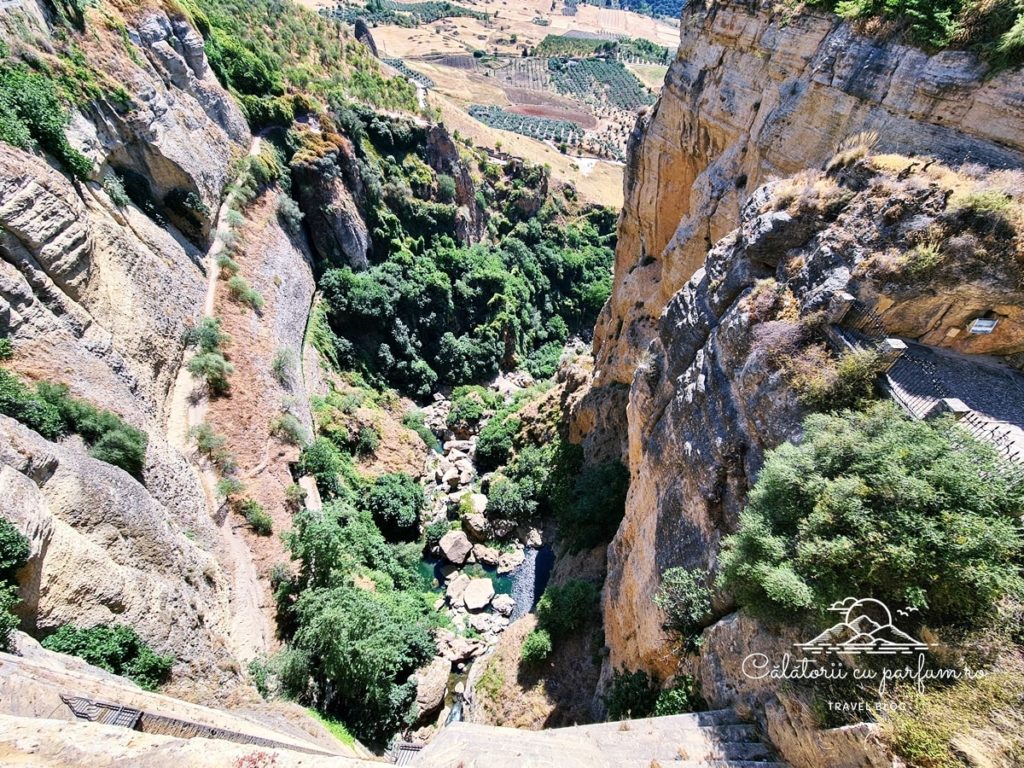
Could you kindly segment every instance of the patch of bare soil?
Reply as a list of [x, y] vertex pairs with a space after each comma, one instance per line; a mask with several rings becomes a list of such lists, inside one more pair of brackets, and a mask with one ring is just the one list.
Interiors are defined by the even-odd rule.
[[539, 105], [523, 105], [510, 108], [508, 111], [524, 115], [543, 118], [567, 120], [578, 124], [584, 128], [595, 128], [598, 123], [593, 117], [583, 112]]
[[[273, 433], [273, 423], [293, 395], [271, 372], [272, 363], [281, 346], [276, 320], [279, 312], [296, 310], [285, 305], [286, 296], [279, 293], [284, 279], [267, 271], [265, 261], [284, 235], [276, 221], [276, 192], [267, 192], [251, 204], [245, 212], [246, 222], [241, 231], [242, 243], [234, 256], [240, 267], [239, 273], [266, 301], [261, 313], [230, 297], [223, 274], [216, 292], [214, 315], [221, 319], [223, 330], [231, 337], [225, 353], [234, 367], [229, 395], [210, 400], [207, 420], [217, 434], [222, 436], [238, 467], [236, 475], [246, 486], [236, 497], [260, 502], [273, 521], [273, 535], [257, 536], [241, 516], [223, 507], [220, 512], [235, 530], [235, 547], [247, 547], [251, 555], [252, 568], [248, 580], [258, 579], [258, 585], [248, 585], [257, 594], [263, 624], [250, 629], [265, 636], [267, 651], [277, 646], [272, 629], [276, 611], [268, 577], [273, 566], [290, 560], [279, 534], [291, 528], [291, 512], [284, 491], [293, 481], [288, 464], [297, 461], [300, 449]], [[244, 563], [246, 554], [239, 551], [235, 562]]]

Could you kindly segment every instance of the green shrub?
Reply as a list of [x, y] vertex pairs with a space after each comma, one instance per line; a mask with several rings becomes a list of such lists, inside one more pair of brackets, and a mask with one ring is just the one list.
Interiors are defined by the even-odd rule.
[[424, 488], [412, 477], [404, 473], [387, 473], [376, 478], [370, 487], [365, 499], [365, 506], [372, 514], [377, 525], [385, 532], [400, 538], [407, 538], [415, 535], [420, 513], [425, 503]]
[[134, 477], [141, 480], [143, 475], [148, 438], [145, 433], [131, 427], [125, 427], [108, 431], [93, 444], [89, 452], [92, 457], [123, 469]]
[[605, 544], [612, 539], [625, 513], [625, 501], [629, 486], [629, 472], [621, 462], [615, 461], [584, 467], [574, 485], [571, 503], [557, 508], [561, 532], [571, 550], [577, 551]]
[[659, 690], [655, 681], [642, 671], [629, 672], [623, 669], [615, 671], [607, 692], [603, 698], [609, 719], [616, 720], [642, 718], [650, 716], [653, 712], [659, 697]]
[[203, 380], [211, 393], [221, 395], [227, 393], [230, 387], [229, 377], [234, 374], [234, 367], [232, 363], [228, 362], [220, 352], [207, 352], [198, 354], [189, 360], [187, 367], [189, 373]]
[[122, 180], [117, 174], [110, 172], [103, 178], [102, 187], [114, 205], [119, 208], [125, 208], [130, 204], [131, 200], [127, 194]]
[[271, 366], [271, 370], [275, 378], [280, 385], [286, 389], [290, 388], [295, 365], [295, 354], [289, 349], [282, 348], [277, 351], [273, 359]]
[[598, 589], [591, 582], [580, 580], [572, 580], [561, 586], [548, 586], [538, 604], [536, 610], [539, 626], [550, 633], [551, 638], [557, 642], [579, 630], [597, 616]]
[[432, 522], [427, 525], [425, 529], [425, 542], [428, 547], [433, 547], [437, 545], [442, 537], [451, 530], [448, 519], [440, 519]]
[[222, 330], [220, 318], [203, 317], [198, 325], [185, 331], [183, 335], [183, 343], [188, 347], [198, 348], [199, 352], [206, 354], [220, 351], [226, 344], [230, 343], [230, 336]]
[[399, 591], [369, 591], [342, 585], [332, 589], [310, 590], [301, 595], [295, 608], [299, 623], [294, 642], [297, 647], [308, 652], [315, 665], [314, 678], [319, 686], [335, 691], [332, 707], [359, 737], [373, 741], [383, 741], [411, 722], [411, 706], [415, 698], [415, 683], [408, 681], [408, 676], [435, 653], [431, 631], [435, 620], [428, 606], [417, 595]]
[[101, 625], [89, 628], [78, 628], [65, 624], [55, 633], [42, 641], [42, 645], [49, 650], [78, 657], [90, 664], [117, 675], [127, 677], [146, 690], [154, 690], [167, 679], [174, 661], [173, 656], [156, 654], [149, 645], [142, 640], [132, 628], [122, 625], [111, 626]]
[[89, 448], [91, 457], [122, 468], [137, 479], [142, 480], [148, 438], [145, 433], [127, 424], [116, 414], [96, 407], [85, 401], [72, 397], [66, 385], [39, 382], [33, 392], [12, 373], [0, 368], [0, 412], [17, 420], [51, 440], [69, 433], [79, 434]]
[[876, 385], [878, 377], [885, 369], [885, 359], [876, 349], [855, 349], [844, 354], [834, 366], [815, 366], [813, 370], [794, 376], [791, 380], [798, 393], [801, 403], [813, 410], [834, 411], [861, 407], [876, 396]]
[[948, 421], [911, 421], [889, 403], [877, 403], [864, 412], [808, 416], [800, 444], [787, 443], [769, 452], [741, 517], [738, 532], [724, 541], [719, 582], [756, 615], [794, 620], [806, 613], [819, 613], [850, 595], [871, 596], [892, 605], [908, 604], [920, 608], [922, 619], [935, 623], [970, 621], [990, 611], [1005, 595], [1020, 595], [1024, 589], [1019, 563], [1024, 547], [1016, 521], [1024, 501], [1024, 482], [1006, 470], [994, 448], [973, 440]]
[[320, 436], [302, 450], [298, 464], [298, 469], [300, 474], [313, 476], [316, 481], [318, 489], [322, 496], [328, 499], [338, 497], [343, 491], [342, 475], [346, 469], [346, 462], [344, 456], [334, 444], [327, 438]]
[[237, 274], [230, 277], [227, 284], [230, 297], [234, 300], [247, 305], [255, 311], [260, 312], [264, 307], [265, 303], [263, 297], [254, 289], [251, 286], [245, 278]]
[[27, 563], [30, 552], [30, 544], [27, 538], [7, 520], [0, 516], [0, 584], [13, 583], [15, 579], [15, 574]]
[[475, 427], [479, 422], [496, 403], [497, 399], [494, 394], [482, 387], [476, 386], [462, 386], [455, 389], [452, 396], [452, 403], [446, 421], [449, 428], [456, 430], [469, 430]]
[[222, 273], [226, 274], [230, 277], [236, 275], [240, 269], [240, 266], [232, 256], [226, 252], [222, 252], [217, 257], [216, 262], [218, 267]]
[[365, 456], [374, 454], [378, 448], [380, 443], [380, 433], [374, 426], [367, 425], [361, 427], [357, 435], [356, 442], [354, 448], [356, 454]]
[[228, 476], [219, 479], [216, 485], [215, 491], [218, 496], [228, 499], [241, 493], [245, 490], [245, 486], [242, 481], [234, 477]]
[[236, 467], [234, 458], [226, 447], [226, 438], [215, 433], [209, 424], [203, 423], [190, 429], [189, 436], [190, 440], [195, 443], [198, 453], [204, 456], [222, 473], [227, 475], [233, 472]]
[[61, 436], [65, 428], [60, 412], [53, 405], [39, 397], [33, 392], [14, 374], [0, 367], [0, 413], [16, 420], [48, 439], [53, 440]]
[[513, 413], [499, 413], [489, 420], [481, 430], [478, 437], [475, 456], [479, 467], [484, 471], [494, 470], [508, 461], [512, 453], [514, 439], [522, 427], [522, 421]]
[[402, 425], [416, 433], [427, 447], [436, 452], [440, 451], [441, 445], [439, 440], [425, 423], [425, 418], [423, 412], [419, 410], [405, 412], [402, 419]]
[[658, 694], [652, 714], [657, 717], [674, 715], [697, 711], [704, 708], [705, 704], [701, 696], [699, 683], [692, 677], [688, 675], [680, 675], [675, 678], [675, 683], [672, 687], [661, 690]]
[[690, 641], [700, 632], [711, 614], [711, 591], [709, 587], [709, 573], [703, 569], [690, 569], [676, 567], [665, 570], [662, 574], [661, 583], [653, 601], [666, 615], [665, 629], [677, 634], [685, 640]]
[[455, 199], [457, 190], [455, 181], [451, 176], [444, 174], [439, 174], [437, 177], [438, 199], [444, 203], [452, 203]]
[[17, 630], [20, 622], [13, 609], [19, 602], [16, 585], [6, 585], [0, 584], [0, 651], [11, 651], [11, 637], [14, 631]]
[[522, 661], [527, 664], [538, 664], [548, 658], [552, 651], [552, 640], [549, 632], [543, 629], [535, 629], [528, 634], [525, 639], [521, 648], [520, 656]]
[[554, 341], [540, 346], [529, 355], [525, 362], [526, 369], [534, 378], [539, 380], [551, 378], [556, 373], [565, 347], [564, 342]]
[[277, 199], [277, 212], [287, 232], [294, 237], [298, 237], [302, 232], [302, 222], [304, 214], [294, 199], [285, 193], [280, 193]]
[[307, 441], [308, 436], [305, 428], [297, 417], [293, 414], [285, 412], [280, 414], [272, 421], [270, 426], [272, 434], [293, 445], [301, 445]]
[[10, 338], [4, 337], [0, 337], [0, 361], [4, 361], [12, 359], [14, 355], [14, 348], [13, 343]]
[[491, 481], [488, 496], [488, 515], [497, 519], [507, 519], [522, 523], [527, 523], [536, 516], [538, 508], [538, 502], [536, 496], [536, 488], [530, 480], [515, 480], [500, 475]]
[[236, 511], [243, 516], [257, 535], [263, 536], [267, 536], [271, 534], [273, 529], [273, 520], [262, 505], [251, 499], [246, 499], [239, 502], [236, 507]]
[[36, 144], [59, 160], [72, 175], [85, 181], [92, 173], [92, 161], [69, 144], [65, 131], [69, 118], [69, 113], [62, 102], [55, 84], [49, 75], [33, 71], [24, 65], [0, 61], [0, 139], [22, 149], [31, 150]]

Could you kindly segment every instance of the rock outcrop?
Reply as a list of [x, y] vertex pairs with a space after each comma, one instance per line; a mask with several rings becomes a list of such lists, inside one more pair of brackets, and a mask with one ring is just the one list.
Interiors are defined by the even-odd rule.
[[689, 3], [683, 11], [681, 42], [658, 103], [639, 120], [631, 136], [612, 295], [595, 328], [593, 389], [574, 420], [587, 434], [588, 452], [598, 457], [625, 450], [625, 393], [653, 337], [661, 311], [703, 262], [709, 247], [738, 225], [740, 208], [754, 189], [771, 179], [824, 165], [844, 139], [865, 130], [878, 132], [877, 150], [921, 154], [956, 162], [967, 160], [997, 167], [1019, 167], [1024, 161], [1024, 74], [1020, 70], [992, 73], [974, 54], [949, 50], [931, 56], [918, 49], [865, 36], [833, 15], [805, 11], [794, 17], [773, 14], [768, 4], [726, 1]]
[[[183, 355], [182, 333], [200, 318], [205, 296], [204, 251], [233, 162], [243, 153], [250, 134], [239, 108], [210, 72], [199, 34], [182, 18], [149, 5], [126, 11], [124, 39], [101, 26], [79, 41], [91, 66], [122, 88], [132, 108], [111, 96], [99, 97], [72, 113], [68, 141], [94, 161], [94, 181], [73, 181], [40, 156], [0, 143], [0, 332], [11, 340], [16, 354], [4, 366], [27, 380], [67, 384], [72, 395], [114, 412], [149, 436], [143, 482], [89, 457], [76, 437], [54, 445], [6, 418], [0, 427], [4, 499], [18, 498], [19, 504], [0, 506], [35, 543], [29, 578], [22, 585], [27, 626], [46, 633], [63, 623], [131, 622], [149, 644], [177, 658], [175, 691], [196, 698], [228, 696], [241, 670], [224, 646], [229, 585], [218, 559], [216, 528], [196, 472], [168, 436], [174, 386]], [[26, 1], [0, 9], [0, 29], [12, 52], [48, 56], [54, 37], [67, 33], [50, 26], [49, 4]], [[100, 181], [115, 172], [139, 195], [136, 205], [111, 196]], [[191, 212], [173, 203], [191, 200]]]
[[[628, 455], [631, 478], [625, 517], [608, 551], [608, 570], [603, 607], [610, 668], [644, 669], [666, 680], [678, 671], [678, 659], [653, 602], [663, 571], [672, 567], [716, 569], [722, 538], [735, 530], [766, 450], [798, 435], [807, 408], [798, 371], [828, 377], [836, 364], [828, 343], [835, 340], [851, 302], [868, 314], [873, 306], [880, 331], [967, 351], [965, 324], [995, 310], [1002, 326], [980, 348], [1011, 359], [1024, 349], [1019, 320], [1024, 301], [1013, 236], [989, 239], [999, 217], [976, 219], [957, 206], [953, 191], [992, 189], [1012, 196], [1022, 174], [971, 172], [973, 176], [891, 155], [840, 164], [827, 173], [809, 172], [759, 188], [744, 205], [739, 227], [718, 241], [686, 285], [669, 302], [633, 379], [628, 406]], [[811, 760], [816, 739], [806, 705], [777, 691], [750, 691], [736, 669], [723, 671], [744, 648], [762, 642], [748, 623], [734, 619], [705, 633], [716, 641], [701, 648], [701, 673], [716, 705], [746, 707], [763, 719], [784, 757], [797, 766], [821, 765]], [[925, 268], [915, 261], [920, 244], [932, 237], [942, 244], [936, 263]], [[728, 596], [717, 596], [718, 616], [730, 609]], [[958, 248], [959, 237], [971, 248]]]
[[88, 457], [80, 445], [51, 443], [9, 418], [0, 415], [0, 496], [4, 501], [4, 516], [29, 538], [32, 552], [20, 579], [21, 613], [29, 630], [46, 635], [67, 623], [84, 626], [127, 622], [161, 653], [173, 653], [177, 659], [176, 675], [202, 682], [203, 694], [211, 698], [239, 672], [224, 646], [226, 606], [225, 578], [210, 550], [213, 539], [212, 523], [201, 516], [179, 519], [171, 509], [156, 502], [146, 489], [124, 471]]

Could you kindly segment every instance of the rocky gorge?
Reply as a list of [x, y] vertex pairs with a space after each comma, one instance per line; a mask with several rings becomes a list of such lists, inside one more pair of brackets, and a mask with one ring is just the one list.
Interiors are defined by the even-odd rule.
[[[656, 695], [694, 685], [681, 706], [714, 710], [687, 737], [758, 733], [775, 746], [749, 748], [798, 768], [900, 765], [891, 734], [877, 721], [827, 723], [810, 691], [746, 675], [743, 658], [784, 656], [806, 628], [760, 619], [718, 582], [726, 540], [738, 531], [769, 453], [802, 440], [808, 415], [838, 405], [842, 361], [864, 352], [869, 383], [918, 419], [953, 412], [1010, 456], [1019, 441], [1024, 324], [1019, 211], [1024, 201], [1024, 78], [1019, 68], [994, 69], [973, 51], [926, 51], [823, 11], [730, 1], [687, 4], [663, 94], [634, 127], [617, 234], [603, 235], [604, 213], [575, 205], [572, 193], [526, 162], [496, 159], [425, 116], [345, 99], [317, 112], [301, 93], [261, 95], [293, 105], [287, 128], [258, 125], [252, 99], [210, 64], [228, 48], [195, 3], [97, 3], [87, 12], [89, 36], [70, 31], [63, 3], [25, 0], [0, 8], [0, 26], [23, 60], [70, 72], [80, 45], [96, 89], [68, 106], [67, 140], [92, 168], [79, 178], [52, 156], [0, 141], [0, 329], [10, 346], [1, 370], [32, 384], [51, 382], [145, 434], [144, 468], [135, 476], [97, 457], [84, 431], [49, 439], [22, 422], [24, 407], [0, 416], [0, 509], [29, 547], [16, 581], [20, 630], [44, 639], [67, 625], [127, 625], [174, 666], [161, 694], [148, 694], [18, 635], [24, 653], [0, 658], [0, 683], [19, 693], [2, 712], [20, 738], [33, 730], [22, 719], [75, 715], [53, 700], [59, 687], [257, 739], [282, 760], [325, 750], [344, 761], [373, 757], [346, 732], [338, 742], [307, 709], [375, 713], [376, 699], [338, 706], [338, 696], [363, 695], [357, 673], [376, 664], [390, 675], [383, 713], [401, 698], [410, 717], [386, 725], [417, 748], [463, 718], [472, 725], [452, 762], [505, 743], [495, 725], [553, 729], [608, 718], [618, 680], [640, 674]], [[571, 288], [590, 280], [574, 266], [609, 242], [615, 245], [614, 273], [589, 354], [554, 306], [580, 316], [583, 299], [549, 283], [535, 306], [507, 276], [536, 255]], [[547, 584], [589, 587], [598, 606], [534, 663], [523, 653], [542, 628], [534, 609]], [[658, 599], [668, 571], [707, 574], [707, 603], [684, 646]], [[956, 746], [969, 766], [1013, 766], [1015, 749], [972, 720]], [[362, 504], [393, 489], [422, 491], [423, 502], [402, 525]], [[498, 312], [485, 337], [442, 333], [477, 303]], [[534, 504], [517, 519], [494, 510], [512, 463], [525, 456], [515, 502]], [[596, 535], [577, 537], [613, 490], [621, 461], [628, 493]], [[171, 742], [126, 746], [106, 732], [112, 751], [67, 764], [112, 764], [142, 748], [197, 751]], [[541, 220], [585, 245], [560, 264], [540, 234]], [[368, 78], [362, 45], [340, 35], [349, 80]], [[551, 760], [590, 754], [587, 732], [568, 729]], [[557, 447], [581, 453], [559, 495], [538, 491], [563, 469]], [[479, 450], [485, 429], [508, 419], [503, 458]], [[295, 631], [321, 599], [326, 632]], [[350, 631], [358, 662], [326, 645]], [[246, 760], [216, 740], [205, 760]], [[630, 724], [600, 734], [627, 752]], [[539, 350], [555, 348], [550, 370], [534, 379]], [[485, 249], [522, 237], [504, 263]], [[597, 489], [576, 483], [586, 470], [603, 469]], [[0, 755], [21, 755], [27, 742], [0, 741]], [[47, 744], [81, 739], [72, 731], [41, 736]], [[452, 413], [470, 400], [477, 415], [465, 422]], [[473, 258], [485, 278], [469, 287]], [[372, 629], [386, 640], [359, 645]]]

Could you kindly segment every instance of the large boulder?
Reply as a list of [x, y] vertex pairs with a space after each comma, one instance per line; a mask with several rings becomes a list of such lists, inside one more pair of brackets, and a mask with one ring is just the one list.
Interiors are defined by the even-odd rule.
[[459, 572], [448, 583], [446, 590], [446, 598], [452, 606], [461, 603], [463, 594], [471, 579], [463, 573]]
[[501, 553], [496, 549], [480, 544], [473, 545], [473, 555], [476, 561], [485, 565], [492, 566], [496, 566], [500, 559]]
[[426, 721], [440, 709], [444, 701], [449, 675], [451, 671], [451, 661], [439, 655], [415, 673], [417, 689], [416, 694], [416, 701], [418, 712], [418, 721], [422, 723]]
[[502, 594], [498, 594], [491, 600], [491, 606], [495, 611], [503, 616], [509, 616], [514, 612], [515, 606], [515, 601], [510, 595]]
[[489, 578], [478, 578], [470, 581], [463, 594], [463, 602], [468, 611], [478, 611], [482, 610], [488, 606], [495, 593], [492, 582]]
[[441, 538], [439, 542], [439, 548], [447, 561], [460, 565], [465, 563], [472, 549], [472, 545], [464, 532], [460, 531], [450, 531]]
[[516, 549], [509, 552], [502, 554], [498, 560], [497, 569], [499, 573], [509, 573], [517, 569], [525, 561], [525, 556], [522, 550]]
[[443, 657], [453, 663], [462, 663], [480, 655], [486, 648], [486, 644], [477, 639], [461, 637], [446, 629], [441, 629], [436, 633], [435, 640], [438, 651]]
[[481, 514], [465, 515], [462, 519], [462, 527], [465, 532], [473, 541], [482, 543], [492, 538], [493, 532], [490, 522]]

